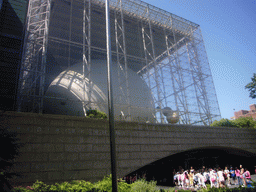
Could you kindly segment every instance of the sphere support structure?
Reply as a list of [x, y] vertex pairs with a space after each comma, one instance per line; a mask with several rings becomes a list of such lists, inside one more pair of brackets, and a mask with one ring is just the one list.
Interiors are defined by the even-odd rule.
[[[154, 123], [168, 123], [167, 118], [164, 114], [169, 109], [179, 115], [179, 124], [210, 125], [213, 121], [221, 118], [216, 94], [201, 31], [199, 25], [139, 0], [110, 0], [110, 23], [112, 60], [118, 64], [118, 76], [114, 81], [118, 82], [119, 93], [114, 97], [114, 106], [121, 106], [127, 110], [125, 115], [121, 110], [119, 120], [130, 121], [148, 121], [139, 116], [135, 117], [130, 114], [139, 107], [132, 105], [133, 100], [140, 99], [131, 94], [133, 86], [129, 78], [128, 69], [134, 71], [146, 84], [151, 93], [152, 101], [152, 109], [145, 107], [145, 111], [151, 111], [154, 118]], [[44, 113], [45, 109], [44, 102], [48, 99], [53, 99], [62, 106], [67, 103], [81, 103], [84, 112], [77, 112], [74, 116], [84, 116], [86, 110], [96, 105], [107, 105], [107, 101], [99, 103], [91, 97], [94, 87], [94, 83], [91, 78], [94, 72], [91, 66], [94, 60], [106, 60], [107, 54], [106, 45], [105, 0], [30, 0], [27, 16], [25, 38], [19, 84], [18, 111], [25, 112]], [[77, 63], [82, 63], [83, 70], [79, 72], [81, 77], [79, 82], [73, 82], [70, 75], [70, 88], [73, 83], [78, 83], [84, 96], [71, 99], [63, 95], [51, 97], [46, 94], [51, 83], [63, 72]]]

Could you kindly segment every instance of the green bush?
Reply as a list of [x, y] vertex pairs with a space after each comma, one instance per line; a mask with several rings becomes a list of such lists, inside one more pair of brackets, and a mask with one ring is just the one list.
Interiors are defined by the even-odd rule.
[[152, 181], [148, 182], [143, 179], [139, 179], [141, 180], [138, 180], [135, 182], [131, 184], [131, 192], [152, 192], [157, 191], [156, 186], [157, 181], [156, 183], [156, 181]]
[[[111, 174], [108, 176], [103, 178], [103, 180], [99, 181], [96, 183], [95, 183], [94, 187], [100, 191], [101, 192], [112, 192], [112, 176]], [[132, 186], [124, 182], [118, 182], [118, 191], [126, 192], [130, 192], [131, 187]]]
[[91, 118], [92, 118], [107, 119], [107, 115], [103, 112], [100, 111], [96, 109], [95, 110], [89, 109], [91, 110], [87, 110], [86, 113], [86, 117]]

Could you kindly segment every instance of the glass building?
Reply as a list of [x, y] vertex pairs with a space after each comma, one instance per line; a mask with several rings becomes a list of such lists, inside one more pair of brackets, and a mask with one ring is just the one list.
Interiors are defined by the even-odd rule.
[[27, 0], [0, 0], [0, 101], [0, 110], [16, 111], [16, 106], [18, 82], [19, 70], [21, 61], [21, 57], [23, 40], [23, 33], [26, 15], [27, 7]]
[[[135, 121], [157, 123], [170, 123], [208, 125], [214, 121], [220, 119], [220, 113], [212, 76], [199, 25], [139, 0], [110, 0], [111, 37], [113, 68], [114, 110], [116, 120]], [[29, 3], [26, 23], [25, 44], [22, 55], [22, 63], [20, 72], [18, 110], [23, 112], [27, 112], [85, 116], [87, 109], [98, 109], [107, 113], [107, 86], [105, 1], [101, 0], [30, 0]]]

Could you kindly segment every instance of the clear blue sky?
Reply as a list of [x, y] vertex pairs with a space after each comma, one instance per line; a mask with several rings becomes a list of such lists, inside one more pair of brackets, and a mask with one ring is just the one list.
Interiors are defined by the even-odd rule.
[[144, 0], [148, 3], [174, 14], [196, 23], [200, 25], [206, 49], [215, 87], [219, 105], [222, 118], [226, 118], [230, 119], [234, 114], [234, 110], [237, 111], [242, 109], [249, 110], [249, 105], [255, 103], [256, 103], [256, 99], [249, 98], [249, 91], [244, 88], [251, 80], [253, 73], [256, 73], [256, 0], [173, 0]]
[[[249, 98], [249, 91], [244, 89], [245, 85], [250, 82], [253, 75], [256, 71], [256, 40], [255, 36], [256, 26], [256, 0], [173, 0], [144, 0], [148, 3], [177, 15], [200, 25], [205, 44], [206, 49], [215, 87], [219, 105], [222, 118], [228, 118], [228, 119], [234, 115], [234, 109], [237, 111], [242, 109], [249, 110], [249, 105], [255, 103], [256, 103], [256, 99]], [[0, 0], [0, 5], [2, 1]]]

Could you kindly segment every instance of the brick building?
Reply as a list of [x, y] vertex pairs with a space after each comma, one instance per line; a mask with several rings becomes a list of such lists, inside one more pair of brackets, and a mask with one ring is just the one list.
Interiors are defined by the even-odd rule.
[[249, 111], [245, 110], [241, 110], [236, 112], [234, 112], [234, 116], [230, 118], [233, 119], [238, 119], [240, 117], [252, 117], [255, 121], [256, 119], [256, 104], [253, 104], [249, 106], [250, 108], [250, 110]]

